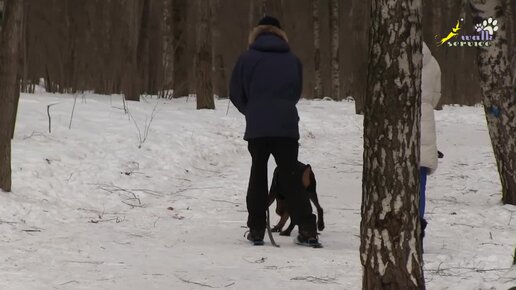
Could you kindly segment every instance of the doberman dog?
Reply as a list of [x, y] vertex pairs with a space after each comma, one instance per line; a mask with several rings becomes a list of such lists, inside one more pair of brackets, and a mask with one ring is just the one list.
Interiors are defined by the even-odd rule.
[[[285, 200], [283, 195], [279, 191], [278, 181], [279, 177], [279, 171], [277, 166], [273, 174], [273, 178], [269, 194], [269, 207], [276, 199], [276, 212], [281, 218], [277, 225], [272, 228], [272, 232], [280, 232], [280, 235], [285, 236], [289, 236], [295, 225], [291, 220], [290, 224], [286, 230], [282, 231], [282, 229], [289, 218], [288, 205]], [[315, 206], [317, 210], [317, 226], [319, 231], [321, 231], [325, 228], [323, 216], [323, 210], [319, 203], [316, 188], [316, 181], [314, 172], [309, 164], [306, 165], [298, 161], [298, 168], [302, 173], [302, 182], [304, 190], [309, 194], [309, 198]]]

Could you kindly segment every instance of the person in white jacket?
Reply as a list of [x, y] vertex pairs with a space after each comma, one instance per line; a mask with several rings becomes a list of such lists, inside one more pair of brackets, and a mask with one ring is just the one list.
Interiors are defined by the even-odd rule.
[[436, 142], [436, 130], [434, 113], [434, 109], [437, 105], [441, 96], [441, 71], [438, 63], [431, 53], [427, 45], [423, 41], [423, 58], [422, 79], [421, 92], [422, 96], [421, 113], [421, 137], [420, 160], [420, 208], [419, 213], [422, 229], [421, 237], [424, 237], [424, 233], [427, 223], [424, 218], [426, 193], [426, 185], [427, 175], [434, 173], [438, 165], [438, 152]]

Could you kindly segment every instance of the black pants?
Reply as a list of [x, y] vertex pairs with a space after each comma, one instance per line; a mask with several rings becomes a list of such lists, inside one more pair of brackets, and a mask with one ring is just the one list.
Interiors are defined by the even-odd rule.
[[297, 167], [298, 151], [298, 140], [294, 138], [272, 137], [265, 138], [257, 138], [248, 140], [248, 148], [252, 158], [252, 165], [246, 201], [249, 215], [247, 224], [250, 229], [264, 229], [266, 226], [266, 211], [268, 204], [268, 183], [267, 166], [269, 157], [272, 153], [278, 167], [279, 173], [279, 190], [287, 202], [291, 220], [299, 226], [300, 230], [312, 231], [316, 231], [316, 219], [313, 213], [308, 194], [303, 188], [302, 181], [302, 174]]

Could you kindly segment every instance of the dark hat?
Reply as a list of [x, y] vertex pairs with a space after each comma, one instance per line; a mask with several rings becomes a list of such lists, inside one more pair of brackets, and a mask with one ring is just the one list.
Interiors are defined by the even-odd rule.
[[271, 25], [281, 29], [280, 23], [279, 20], [271, 16], [265, 16], [259, 21], [258, 25]]

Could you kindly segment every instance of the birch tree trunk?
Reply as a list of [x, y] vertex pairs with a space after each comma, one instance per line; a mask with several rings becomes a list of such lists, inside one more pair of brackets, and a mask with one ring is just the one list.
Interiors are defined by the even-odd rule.
[[418, 214], [419, 196], [419, 159], [420, 141], [421, 73], [422, 65], [421, 0], [374, 0], [371, 7], [370, 50], [367, 91], [365, 102], [364, 129], [364, 149], [361, 221], [361, 237], [360, 254], [363, 271], [363, 289], [424, 289], [423, 264], [420, 239], [420, 226]]
[[319, 99], [323, 97], [321, 70], [320, 63], [321, 65], [320, 41], [320, 0], [312, 0], [312, 14], [313, 24], [314, 46], [314, 94], [313, 98]]
[[204, 0], [197, 0], [198, 4], [199, 18], [197, 38], [197, 49], [196, 78], [197, 109], [215, 109], [212, 78], [212, 48], [211, 17], [211, 6], [201, 2]]
[[13, 135], [17, 105], [19, 97], [18, 64], [22, 31], [23, 9], [24, 1], [18, 0], [7, 0], [5, 4], [4, 14], [1, 33], [0, 34], [0, 101], [2, 104], [0, 107], [0, 189], [7, 192], [11, 191], [11, 140]]
[[507, 43], [507, 15], [510, 5], [509, 0], [494, 0], [490, 1], [478, 0], [472, 0], [475, 16], [484, 20], [490, 17], [497, 21], [498, 30], [494, 32], [493, 39], [490, 47], [478, 47], [478, 61], [481, 84], [481, 89], [488, 128], [499, 173], [502, 187], [502, 200], [504, 204], [516, 205], [516, 85], [511, 67], [509, 49]]
[[335, 100], [340, 100], [340, 79], [339, 56], [339, 0], [330, 0], [330, 36], [331, 58], [331, 86], [330, 97]]

